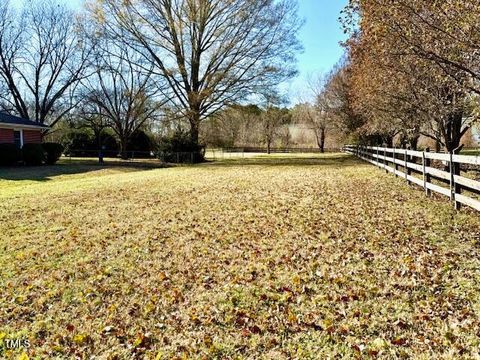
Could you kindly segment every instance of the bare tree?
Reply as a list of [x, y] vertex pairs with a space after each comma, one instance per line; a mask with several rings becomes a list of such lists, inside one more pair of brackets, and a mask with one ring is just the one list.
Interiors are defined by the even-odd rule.
[[179, 114], [189, 120], [191, 140], [197, 144], [200, 122], [226, 104], [235, 102], [253, 93], [262, 92], [295, 75], [295, 52], [301, 49], [296, 35], [302, 23], [298, 20], [296, 0], [188, 0], [141, 0], [135, 1], [113, 0], [101, 0], [90, 7], [93, 16], [106, 32], [124, 40], [126, 45], [132, 47], [154, 65], [156, 73], [169, 85], [166, 95]]
[[226, 107], [209, 118], [202, 127], [203, 140], [206, 140], [206, 143], [211, 144], [230, 147], [235, 146], [245, 146], [254, 143], [260, 132], [260, 115], [262, 111], [257, 105], [245, 105], [233, 104]]
[[84, 101], [80, 102], [79, 106], [76, 109], [75, 114], [76, 116], [74, 125], [79, 128], [85, 128], [90, 129], [93, 133], [99, 150], [101, 150], [103, 145], [102, 143], [104, 131], [110, 127], [110, 123], [107, 117], [103, 116], [103, 112], [101, 106], [94, 102], [90, 101], [91, 93], [85, 93], [81, 95], [83, 95]]
[[304, 124], [314, 133], [318, 148], [323, 154], [325, 147], [325, 143], [327, 131], [327, 127], [328, 123], [327, 114], [318, 104], [303, 103], [296, 106], [293, 110], [293, 115], [296, 123]]
[[0, 74], [5, 90], [0, 92], [1, 107], [5, 110], [14, 112], [24, 118], [33, 120], [41, 124], [53, 125], [58, 121], [76, 105], [74, 101], [73, 93], [80, 80], [84, 77], [88, 58], [91, 50], [91, 44], [85, 39], [81, 19], [65, 6], [57, 4], [52, 0], [27, 1], [22, 12], [18, 13], [11, 7], [8, 1], [0, 3]]
[[162, 104], [157, 101], [156, 95], [157, 89], [152, 80], [152, 70], [142, 66], [136, 54], [129, 49], [104, 40], [103, 46], [97, 46], [95, 54], [96, 59], [94, 64], [95, 70], [94, 75], [82, 81], [83, 89], [83, 112], [86, 116], [106, 122], [116, 134], [120, 142], [120, 153], [123, 158], [127, 158], [127, 145], [132, 135], [148, 121], [153, 119]]
[[327, 133], [335, 127], [335, 123], [338, 119], [337, 109], [338, 105], [338, 100], [333, 96], [332, 89], [329, 85], [331, 74], [310, 77], [307, 82], [308, 86], [304, 93], [299, 96], [304, 101], [293, 108], [293, 116], [296, 123], [302, 124], [314, 133], [317, 145], [320, 151], [324, 153]]
[[260, 116], [262, 127], [262, 132], [264, 143], [267, 147], [267, 153], [270, 154], [272, 146], [277, 138], [280, 134], [283, 127], [288, 123], [290, 119], [290, 115], [288, 110], [282, 109], [269, 105], [262, 113]]

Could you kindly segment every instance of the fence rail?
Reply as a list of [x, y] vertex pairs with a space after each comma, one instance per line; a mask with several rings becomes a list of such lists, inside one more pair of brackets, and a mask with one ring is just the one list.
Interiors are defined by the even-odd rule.
[[[117, 158], [121, 156], [120, 150], [114, 150], [108, 149], [104, 150], [96, 149], [66, 149], [64, 152], [65, 156], [71, 158], [81, 157], [84, 158], [97, 158], [101, 155], [106, 158]], [[129, 159], [147, 159], [157, 157], [153, 151], [141, 151], [129, 150], [124, 153], [125, 157]]]
[[[410, 184], [414, 184], [424, 188], [426, 195], [430, 196], [433, 191], [449, 198], [457, 211], [463, 204], [480, 212], [480, 182], [462, 175], [461, 164], [480, 168], [480, 156], [438, 153], [426, 151], [417, 151], [402, 149], [379, 147], [372, 147], [352, 145], [348, 145], [343, 148], [343, 151], [354, 155], [393, 174], [397, 177], [402, 177]], [[434, 166], [434, 161], [443, 165], [443, 170]]]
[[[269, 148], [271, 153], [320, 153], [321, 151], [319, 147], [314, 148], [310, 147], [309, 148], [291, 147], [284, 147], [280, 148], [276, 147]], [[223, 148], [223, 152], [234, 152], [255, 153], [267, 153], [268, 151], [267, 147], [252, 147], [247, 146], [243, 147], [227, 147]], [[341, 148], [325, 148], [323, 152], [338, 152]]]
[[[132, 160], [150, 160], [157, 159], [166, 163], [196, 163], [203, 159], [203, 155], [199, 152], [185, 152], [163, 151], [125, 151], [124, 154], [124, 160], [134, 161]], [[68, 149], [64, 155], [66, 158], [71, 160], [77, 158], [97, 158], [101, 159], [114, 158], [122, 158], [121, 153], [117, 150], [94, 150], [72, 149]]]

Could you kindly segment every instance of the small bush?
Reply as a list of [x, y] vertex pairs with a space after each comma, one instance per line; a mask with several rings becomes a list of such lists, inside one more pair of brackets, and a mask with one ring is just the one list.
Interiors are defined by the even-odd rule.
[[139, 158], [151, 158], [150, 153], [154, 150], [155, 146], [153, 139], [146, 132], [142, 130], [136, 130], [131, 136], [128, 142], [127, 148], [129, 153], [134, 152], [134, 157]]
[[23, 155], [23, 159], [26, 165], [36, 166], [38, 165], [42, 165], [42, 163], [46, 160], [46, 156], [45, 151], [41, 144], [25, 144], [22, 149]]
[[22, 156], [21, 151], [15, 146], [17, 145], [6, 143], [1, 143], [0, 146], [0, 166], [9, 166], [14, 165], [19, 162], [22, 158]]
[[164, 162], [177, 163], [198, 163], [204, 161], [204, 146], [192, 142], [189, 134], [181, 131], [177, 131], [172, 136], [161, 139], [159, 145], [158, 157]]
[[43, 143], [42, 146], [46, 153], [46, 161], [45, 159], [46, 164], [51, 165], [55, 164], [58, 161], [64, 150], [64, 148], [61, 144], [49, 142], [50, 143]]
[[98, 149], [98, 147], [93, 136], [94, 135], [89, 132], [77, 130], [72, 130], [64, 134], [60, 140], [60, 142], [63, 146], [65, 155], [70, 156], [86, 156], [91, 150], [94, 157], [96, 154], [92, 151]]

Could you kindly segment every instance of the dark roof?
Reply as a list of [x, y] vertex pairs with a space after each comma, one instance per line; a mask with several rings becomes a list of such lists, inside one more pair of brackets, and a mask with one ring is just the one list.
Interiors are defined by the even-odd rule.
[[3, 124], [8, 124], [29, 126], [33, 126], [41, 128], [45, 128], [49, 127], [47, 125], [43, 125], [36, 122], [19, 117], [5, 113], [0, 111], [0, 125]]

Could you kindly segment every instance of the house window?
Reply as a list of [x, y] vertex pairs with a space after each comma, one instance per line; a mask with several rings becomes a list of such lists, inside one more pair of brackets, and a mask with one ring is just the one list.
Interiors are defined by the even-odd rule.
[[23, 135], [21, 130], [14, 130], [14, 143], [17, 148], [22, 148], [23, 144]]

